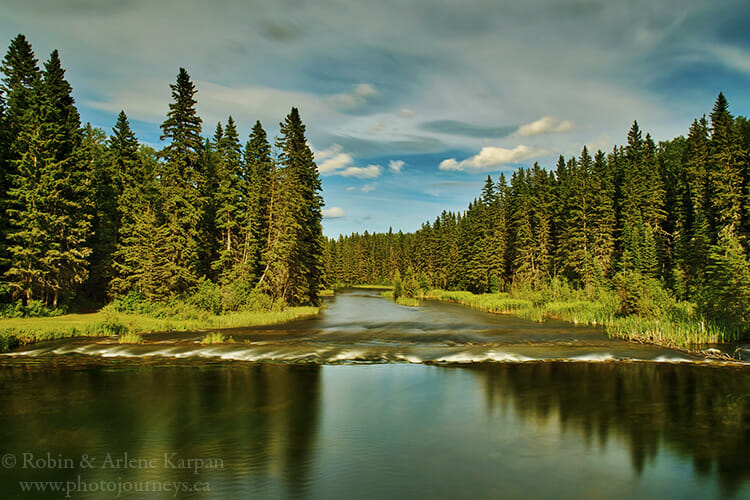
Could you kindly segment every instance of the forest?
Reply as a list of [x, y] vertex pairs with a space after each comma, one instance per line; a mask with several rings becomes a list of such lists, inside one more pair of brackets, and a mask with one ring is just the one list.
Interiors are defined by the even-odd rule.
[[737, 340], [745, 336], [750, 315], [750, 121], [732, 115], [725, 95], [719, 94], [709, 115], [694, 120], [686, 135], [657, 143], [634, 122], [624, 145], [593, 153], [584, 146], [578, 157], [560, 157], [552, 171], [538, 165], [514, 170], [509, 178], [488, 176], [479, 196], [461, 213], [445, 211], [413, 233], [367, 233], [325, 239], [322, 234], [322, 184], [298, 109], [292, 107], [272, 144], [260, 122], [255, 123], [243, 147], [233, 116], [216, 125], [212, 137], [203, 136], [203, 123], [196, 110], [198, 91], [184, 67], [179, 69], [161, 131], [161, 150], [139, 143], [123, 109], [109, 134], [81, 121], [57, 49], [41, 66], [24, 34], [11, 41], [0, 70], [0, 317], [46, 316], [97, 309], [108, 303], [125, 312], [149, 312], [149, 304], [178, 303], [213, 314], [319, 304], [322, 289], [343, 284], [395, 285], [395, 298], [436, 298], [537, 319], [552, 317], [608, 326], [614, 335], [666, 344]]
[[[441, 298], [496, 312], [526, 310], [526, 316], [537, 318], [547, 316], [607, 325], [628, 338], [671, 344], [738, 339], [745, 335], [750, 317], [750, 192], [750, 123], [744, 116], [733, 117], [724, 94], [719, 94], [709, 116], [694, 120], [685, 136], [657, 143], [634, 122], [625, 145], [593, 153], [584, 146], [578, 157], [560, 157], [553, 171], [535, 165], [513, 171], [509, 181], [502, 172], [495, 180], [489, 175], [479, 195], [462, 214], [445, 211], [413, 233], [363, 233], [328, 240], [325, 249], [326, 276], [331, 283], [394, 283], [405, 296]], [[644, 334], [633, 330], [658, 330]]]
[[0, 220], [0, 317], [57, 315], [70, 310], [92, 310], [114, 300], [123, 308], [142, 309], [144, 304], [180, 300], [213, 313], [256, 309], [271, 305], [316, 305], [323, 278], [321, 259], [323, 249], [321, 182], [298, 110], [294, 107], [281, 123], [279, 135], [271, 145], [262, 124], [256, 121], [244, 147], [232, 116], [217, 124], [212, 137], [201, 136], [203, 123], [196, 111], [198, 91], [183, 67], [171, 88], [169, 111], [161, 125], [162, 150], [138, 143], [124, 111], [120, 112], [109, 135], [87, 123], [82, 125], [57, 49], [52, 52], [41, 68], [24, 34], [13, 39], [2, 62], [0, 93]]

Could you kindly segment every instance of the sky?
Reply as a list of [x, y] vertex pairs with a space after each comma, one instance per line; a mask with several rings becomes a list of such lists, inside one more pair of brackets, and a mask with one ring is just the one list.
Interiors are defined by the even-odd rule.
[[491, 0], [212, 0], [4, 0], [0, 6], [0, 38], [7, 44], [19, 33], [25, 33], [41, 62], [57, 47], [83, 121], [110, 132], [119, 110], [125, 110], [140, 141], [159, 148], [159, 127], [168, 109], [170, 90], [180, 67], [185, 67], [195, 83], [204, 135], [212, 135], [217, 122], [233, 116], [244, 139], [259, 119], [272, 139], [292, 105], [300, 109], [322, 178], [325, 203], [323, 227], [327, 237], [354, 232], [413, 231], [445, 210], [462, 211], [479, 193], [485, 179], [536, 163], [552, 169], [559, 155], [578, 155], [583, 145], [607, 151], [624, 141], [634, 119], [658, 141], [686, 133], [693, 119], [709, 112], [718, 93], [723, 90], [735, 115], [750, 116], [750, 5], [746, 0], [705, 1]]

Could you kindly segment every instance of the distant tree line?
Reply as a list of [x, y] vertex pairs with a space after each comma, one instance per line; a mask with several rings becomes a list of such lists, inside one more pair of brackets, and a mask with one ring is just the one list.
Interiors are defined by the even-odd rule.
[[[478, 293], [503, 291], [515, 286], [543, 287], [554, 279], [562, 279], [593, 294], [602, 289], [621, 289], [626, 297], [644, 286], [662, 288], [677, 299], [696, 302], [702, 315], [745, 326], [750, 318], [750, 189], [750, 123], [745, 117], [733, 117], [723, 94], [719, 94], [709, 118], [695, 119], [687, 135], [657, 144], [634, 123], [627, 136], [627, 145], [615, 148], [608, 154], [598, 151], [592, 155], [585, 146], [577, 159], [560, 157], [553, 172], [538, 166], [514, 170], [509, 184], [502, 173], [495, 182], [489, 175], [480, 196], [462, 213], [443, 212], [433, 223], [427, 222], [415, 233], [358, 234], [327, 240], [325, 266], [330, 283], [387, 283], [397, 275], [416, 275], [421, 283], [438, 288], [467, 290]], [[624, 313], [630, 307], [625, 300]]]
[[207, 283], [230, 287], [239, 294], [259, 291], [290, 304], [317, 303], [322, 276], [321, 182], [298, 110], [294, 107], [284, 121], [273, 148], [260, 122], [256, 122], [243, 148], [232, 116], [217, 125], [212, 138], [201, 137], [202, 121], [196, 112], [196, 88], [183, 67], [171, 89], [172, 101], [161, 128], [164, 147], [159, 151], [139, 143], [124, 111], [120, 113], [110, 136], [86, 123], [83, 127], [57, 49], [40, 68], [27, 38], [19, 34], [11, 43], [0, 67], [0, 252], [0, 302], [40, 302], [51, 309], [82, 298], [96, 304], [133, 291], [155, 301], [189, 294]]

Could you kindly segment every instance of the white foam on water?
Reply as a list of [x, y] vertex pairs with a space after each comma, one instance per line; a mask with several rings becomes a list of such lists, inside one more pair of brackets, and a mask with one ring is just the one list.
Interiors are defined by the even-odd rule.
[[501, 351], [488, 351], [481, 353], [472, 353], [462, 352], [451, 355], [441, 357], [434, 360], [435, 362], [454, 363], [468, 363], [495, 362], [521, 362], [536, 361], [536, 358], [531, 358], [518, 354], [509, 353]]
[[408, 355], [399, 353], [395, 355], [394, 359], [400, 361], [405, 361], [409, 363], [416, 364], [420, 364], [424, 363], [424, 360], [419, 357], [415, 355]]
[[694, 361], [686, 358], [678, 358], [678, 357], [662, 355], [663, 356], [658, 356], [657, 358], [653, 359], [654, 362], [671, 363], [678, 363], [690, 362]]
[[589, 354], [576, 356], [569, 359], [577, 361], [596, 362], [602, 362], [615, 360], [615, 356], [609, 353], [605, 353], [603, 354]]

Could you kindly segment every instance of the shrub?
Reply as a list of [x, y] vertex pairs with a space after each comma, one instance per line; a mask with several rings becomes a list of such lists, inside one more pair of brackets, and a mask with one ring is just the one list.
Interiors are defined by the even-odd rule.
[[617, 313], [622, 316], [634, 314], [646, 318], [655, 318], [661, 316], [665, 309], [675, 302], [657, 279], [644, 276], [636, 272], [620, 272], [613, 279], [615, 290], [620, 302]]
[[220, 314], [222, 310], [222, 297], [221, 288], [216, 284], [204, 277], [202, 277], [198, 283], [194, 294], [190, 297], [189, 302], [202, 310], [207, 311], [213, 314]]
[[401, 280], [400, 274], [398, 270], [396, 270], [393, 280], [393, 296], [395, 301], [403, 294], [403, 290]]
[[145, 296], [136, 290], [131, 290], [126, 295], [117, 298], [109, 305], [116, 311], [131, 314], [148, 314], [151, 308], [149, 303]]

